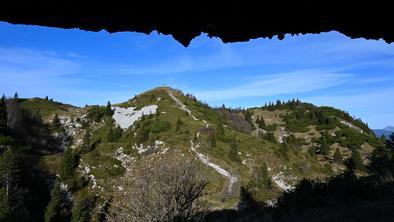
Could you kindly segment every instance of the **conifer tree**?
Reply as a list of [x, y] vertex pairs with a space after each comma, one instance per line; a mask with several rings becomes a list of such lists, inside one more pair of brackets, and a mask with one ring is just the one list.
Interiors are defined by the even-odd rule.
[[384, 138], [385, 142], [385, 146], [380, 146], [375, 149], [369, 159], [370, 159], [370, 163], [368, 166], [368, 170], [374, 174], [379, 176], [382, 178], [393, 178], [394, 176], [394, 134], [393, 134], [387, 139]]
[[258, 167], [257, 172], [257, 184], [260, 189], [271, 189], [272, 185], [271, 177], [270, 176], [268, 170], [268, 168], [265, 162], [261, 162], [263, 163]]
[[65, 222], [70, 220], [70, 215], [67, 197], [61, 189], [60, 185], [56, 183], [51, 193], [51, 199], [45, 211], [45, 222]]
[[8, 218], [11, 210], [11, 208], [7, 200], [8, 199], [7, 197], [5, 188], [1, 187], [0, 190], [0, 221], [7, 221]]
[[228, 154], [228, 158], [233, 161], [236, 162], [240, 162], [240, 160], [238, 152], [238, 145], [236, 139], [237, 138], [234, 138], [230, 146], [230, 149]]
[[119, 140], [121, 138], [122, 134], [122, 130], [118, 125], [114, 130], [111, 126], [107, 134], [107, 141], [110, 142], [115, 142]]
[[247, 109], [246, 109], [244, 114], [245, 116], [245, 120], [249, 122], [252, 120], [252, 115], [251, 111], [250, 111]]
[[56, 115], [55, 113], [55, 115], [52, 122], [53, 127], [55, 130], [59, 130], [61, 127], [62, 126], [60, 120], [57, 113]]
[[339, 149], [340, 148], [337, 148], [334, 154], [334, 160], [338, 163], [342, 163], [343, 159], [342, 155]]
[[60, 166], [60, 179], [64, 181], [73, 177], [75, 170], [78, 165], [78, 161], [77, 157], [74, 153], [72, 149], [67, 149], [64, 153]]
[[88, 198], [84, 198], [76, 203], [73, 208], [71, 220], [71, 222], [87, 222], [91, 221], [91, 209], [93, 208], [93, 204], [92, 200]]
[[264, 129], [266, 125], [265, 126], [265, 121], [263, 117], [264, 116], [259, 116], [256, 121], [257, 124], [259, 128]]
[[11, 149], [7, 149], [7, 150], [3, 152], [0, 158], [0, 208], [1, 206], [0, 215], [0, 221], [24, 221], [28, 219], [29, 213], [25, 206], [24, 201], [24, 196], [19, 184], [21, 178], [18, 157]]
[[216, 132], [218, 136], [224, 136], [225, 133], [222, 120], [220, 118], [218, 122], [216, 125]]
[[18, 99], [19, 97], [17, 92], [15, 92], [14, 97], [14, 99]]
[[12, 192], [17, 186], [20, 179], [20, 171], [18, 162], [16, 154], [10, 149], [5, 150], [0, 157], [0, 182], [2, 187], [4, 187], [5, 191], [6, 198], [9, 199], [9, 198], [12, 193]]
[[84, 136], [83, 137], [83, 142], [81, 147], [81, 151], [82, 153], [86, 153], [90, 152], [92, 147], [91, 142], [91, 137], [90, 130], [87, 129], [85, 132]]
[[122, 132], [123, 132], [121, 128], [119, 127], [121, 126], [117, 126], [114, 130], [114, 141], [118, 141], [122, 136]]
[[6, 103], [5, 100], [5, 96], [3, 95], [0, 101], [0, 135], [4, 135], [7, 131], [7, 120], [8, 116]]
[[112, 116], [114, 111], [112, 109], [110, 101], [108, 101], [105, 109], [105, 115]]
[[346, 166], [351, 170], [363, 170], [364, 168], [360, 154], [355, 148], [351, 148], [352, 152], [350, 159], [348, 159]]
[[323, 134], [320, 140], [320, 152], [322, 155], [326, 155], [327, 154], [329, 150], [329, 145], [328, 147], [326, 136], [324, 135]]

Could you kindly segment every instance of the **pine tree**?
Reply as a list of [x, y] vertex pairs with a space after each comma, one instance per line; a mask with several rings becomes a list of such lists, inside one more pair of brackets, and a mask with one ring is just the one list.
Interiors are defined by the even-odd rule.
[[326, 136], [324, 135], [323, 134], [320, 140], [320, 152], [322, 155], [326, 155], [327, 154], [329, 150], [329, 145], [328, 147]]
[[25, 206], [24, 201], [24, 193], [20, 188], [20, 180], [21, 178], [18, 157], [11, 149], [7, 149], [0, 157], [0, 184], [1, 182], [0, 191], [0, 203], [1, 207], [0, 214], [0, 221], [26, 221], [29, 217], [29, 213]]
[[238, 145], [236, 141], [236, 138], [234, 138], [230, 146], [230, 149], [228, 154], [228, 158], [233, 161], [236, 162], [240, 162], [240, 160], [238, 152]]
[[0, 135], [2, 135], [6, 134], [7, 130], [7, 120], [8, 116], [6, 103], [5, 100], [5, 96], [3, 95], [0, 101]]
[[78, 165], [78, 159], [76, 155], [74, 153], [72, 149], [67, 149], [64, 153], [62, 160], [60, 164], [60, 179], [64, 181], [65, 180], [70, 179], [73, 177], [75, 170]]
[[56, 115], [55, 113], [55, 115], [52, 121], [53, 128], [56, 130], [59, 130], [61, 127], [62, 126], [60, 120], [57, 113]]
[[258, 190], [265, 189], [271, 189], [272, 187], [272, 182], [271, 177], [269, 174], [268, 168], [265, 162], [262, 162], [261, 165], [254, 168], [252, 173], [252, 177], [249, 182], [248, 184], [248, 188], [251, 189], [255, 189], [257, 188]]
[[47, 95], [45, 98], [46, 101], [49, 101], [49, 99]]
[[92, 200], [88, 198], [85, 198], [77, 202], [73, 209], [72, 214], [71, 221], [74, 222], [87, 222], [91, 221], [91, 209], [93, 208], [93, 204]]
[[121, 138], [122, 134], [122, 130], [118, 125], [114, 130], [111, 126], [107, 134], [107, 141], [110, 142], [115, 142], [119, 140]]
[[343, 159], [342, 155], [339, 149], [340, 148], [337, 148], [334, 154], [334, 160], [338, 163], [342, 163]]
[[19, 97], [17, 92], [15, 92], [14, 97], [14, 99], [18, 99]]
[[271, 178], [268, 171], [268, 168], [265, 162], [264, 162], [258, 167], [257, 172], [257, 184], [260, 189], [271, 189], [272, 187], [272, 183]]
[[117, 126], [114, 131], [114, 139], [113, 137], [114, 141], [118, 141], [122, 136], [122, 132], [123, 132], [121, 128], [119, 127], [121, 126]]
[[394, 134], [392, 134], [388, 139], [384, 138], [385, 142], [385, 146], [380, 146], [375, 149], [369, 159], [371, 161], [369, 165], [368, 166], [368, 170], [374, 174], [379, 176], [382, 178], [393, 178], [394, 176]]
[[245, 120], [249, 122], [252, 120], [252, 114], [250, 110], [246, 109], [245, 112], [244, 116], [245, 114]]
[[108, 101], [105, 109], [105, 115], [112, 116], [114, 111], [112, 109], [110, 101]]
[[264, 129], [266, 125], [265, 126], [265, 121], [263, 117], [261, 116], [259, 116], [256, 121], [257, 124], [260, 129]]
[[61, 189], [59, 184], [56, 184], [53, 189], [51, 193], [51, 198], [50, 202], [49, 202], [45, 212], [45, 222], [63, 222], [70, 221], [70, 215], [67, 197]]
[[216, 125], [216, 134], [219, 136], [224, 136], [225, 133], [222, 120], [220, 118], [218, 122]]
[[8, 199], [7, 197], [5, 188], [0, 188], [0, 221], [7, 221], [11, 212], [11, 207], [7, 199]]
[[6, 149], [8, 150], [4, 151], [0, 158], [0, 182], [2, 187], [4, 187], [6, 193], [5, 194], [7, 198], [8, 200], [13, 190], [17, 187], [20, 178], [20, 171], [17, 157], [15, 153], [10, 149]]
[[81, 147], [81, 151], [82, 153], [86, 153], [90, 152], [92, 147], [91, 142], [91, 135], [89, 130], [87, 129], [85, 132], [85, 133], [83, 137], [83, 142]]
[[365, 167], [364, 166], [362, 162], [362, 160], [359, 152], [355, 148], [351, 148], [352, 152], [351, 158], [349, 159], [348, 160], [346, 166], [351, 170], [364, 170]]

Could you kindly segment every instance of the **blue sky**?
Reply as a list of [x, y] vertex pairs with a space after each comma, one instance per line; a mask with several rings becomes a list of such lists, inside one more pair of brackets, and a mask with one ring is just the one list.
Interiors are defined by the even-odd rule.
[[394, 46], [381, 41], [358, 39], [351, 39], [337, 32], [330, 32], [317, 35], [288, 36], [282, 41], [276, 39], [257, 39], [242, 43], [223, 44], [220, 39], [210, 38], [203, 34], [192, 41], [189, 47], [185, 48], [170, 36], [160, 35], [154, 32], [149, 35], [129, 32], [110, 34], [104, 31], [98, 32], [88, 32], [75, 29], [68, 30], [62, 29], [0, 23], [0, 91], [12, 96], [16, 90], [21, 97], [43, 97], [48, 96], [56, 100], [80, 106], [87, 104], [104, 104], [109, 100], [113, 103], [124, 101], [141, 92], [164, 84], [193, 94], [202, 100], [213, 106], [225, 105], [235, 107], [244, 107], [259, 106], [269, 101], [284, 100], [296, 98], [319, 105], [333, 106], [347, 111], [352, 115], [360, 118], [374, 128], [380, 128], [394, 124]]

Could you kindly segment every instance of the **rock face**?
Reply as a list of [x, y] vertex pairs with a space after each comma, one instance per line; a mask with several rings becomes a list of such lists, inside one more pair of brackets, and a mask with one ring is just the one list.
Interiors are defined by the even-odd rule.
[[278, 36], [279, 39], [283, 39], [285, 34], [301, 34], [326, 32], [336, 30], [352, 38], [383, 39], [389, 43], [394, 42], [394, 34], [391, 29], [394, 19], [394, 15], [386, 5], [375, 1], [359, 2], [347, 5], [341, 1], [325, 1], [318, 4], [305, 1], [294, 1], [285, 3], [272, 1], [266, 2], [262, 5], [249, 1], [226, 1], [225, 3], [208, 1], [192, 1], [187, 4], [180, 4], [176, 1], [172, 2], [165, 1], [152, 3], [145, 1], [133, 2], [132, 5], [123, 1], [112, 1], [103, 5], [92, 1], [77, 2], [61, 0], [57, 1], [29, 1], [23, 2], [6, 0], [0, 8], [0, 21], [4, 21], [17, 24], [29, 24], [65, 28], [77, 28], [92, 31], [106, 30], [110, 32], [131, 31], [140, 32], [148, 34], [155, 30], [161, 33], [171, 35], [184, 46], [188, 46], [191, 40], [203, 32], [212, 37], [218, 37], [224, 42], [248, 41], [253, 38]]
[[118, 126], [119, 126], [123, 129], [126, 129], [133, 125], [133, 123], [141, 118], [143, 117], [141, 116], [155, 114], [158, 106], [156, 105], [151, 105], [149, 106], [143, 107], [143, 108], [139, 110], [135, 110], [135, 108], [131, 107], [127, 108], [115, 107], [113, 107], [114, 111], [113, 118]]

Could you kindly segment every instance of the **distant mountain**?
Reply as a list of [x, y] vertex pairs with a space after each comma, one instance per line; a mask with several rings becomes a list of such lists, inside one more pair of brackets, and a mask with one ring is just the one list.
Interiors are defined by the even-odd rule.
[[389, 131], [394, 132], [394, 127], [392, 126], [388, 126], [383, 129]]
[[391, 135], [393, 132], [394, 134], [394, 127], [392, 126], [388, 126], [382, 129], [374, 129], [374, 133], [375, 133], [377, 137], [381, 137], [383, 135], [387, 137]]

